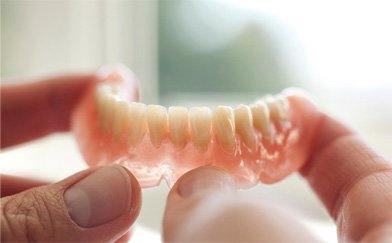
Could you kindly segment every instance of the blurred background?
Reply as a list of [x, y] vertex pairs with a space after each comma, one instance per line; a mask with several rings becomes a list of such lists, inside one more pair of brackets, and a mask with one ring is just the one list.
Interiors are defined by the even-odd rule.
[[[1, 0], [1, 78], [3, 84], [18, 82], [24, 78], [58, 72], [90, 70], [108, 63], [124, 63], [132, 69], [139, 78], [142, 86], [142, 101], [146, 103], [159, 103], [165, 105], [208, 105], [249, 103], [267, 93], [276, 93], [287, 87], [295, 86], [304, 88], [315, 96], [322, 107], [353, 126], [378, 150], [388, 158], [392, 159], [392, 14], [392, 4], [389, 0], [341, 1], [268, 0], [252, 1], [231, 0], [121, 1], [100, 0], [80, 1], [13, 1]], [[0, 172], [46, 179], [53, 181], [61, 179], [86, 167], [70, 134], [56, 134], [31, 143], [11, 148], [1, 152]], [[243, 193], [260, 200], [276, 201], [284, 208], [293, 208], [295, 216], [321, 240], [327, 242], [336, 242], [335, 227], [316, 198], [299, 176], [293, 175], [283, 182], [270, 186], [260, 185]], [[136, 227], [135, 241], [160, 242], [160, 226], [165, 199], [168, 190], [165, 184], [157, 188], [144, 190], [144, 202], [141, 216]]]

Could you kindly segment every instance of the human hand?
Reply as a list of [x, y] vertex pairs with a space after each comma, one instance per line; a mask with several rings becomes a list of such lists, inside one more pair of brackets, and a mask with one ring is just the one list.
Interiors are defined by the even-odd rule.
[[[308, 182], [337, 224], [339, 240], [345, 242], [355, 241], [368, 242], [386, 242], [392, 238], [392, 164], [374, 151], [356, 134], [349, 128], [327, 115], [320, 112], [320, 123], [318, 133], [315, 137], [314, 149], [312, 154], [300, 172]], [[303, 229], [286, 215], [267, 203], [251, 201], [238, 197], [235, 193], [236, 189], [232, 179], [226, 172], [214, 167], [203, 167], [187, 173], [175, 184], [168, 197], [163, 224], [164, 233], [163, 238], [168, 242], [268, 242], [311, 242], [315, 240]]]
[[[124, 240], [128, 237], [126, 233], [137, 217], [141, 206], [141, 189], [134, 176], [122, 166], [114, 165], [85, 170], [54, 184], [47, 183], [13, 176], [1, 175], [1, 241], [43, 241], [47, 242], [70, 241], [105, 241]], [[37, 138], [58, 131], [68, 131], [70, 126], [70, 115], [73, 107], [90, 82], [94, 81], [95, 77], [92, 73], [87, 75], [65, 75], [20, 85], [1, 86], [1, 98], [2, 102], [1, 113], [1, 147], [4, 148]]]

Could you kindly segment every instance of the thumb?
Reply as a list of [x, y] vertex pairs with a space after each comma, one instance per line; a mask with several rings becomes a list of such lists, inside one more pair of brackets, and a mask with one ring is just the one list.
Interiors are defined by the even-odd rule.
[[[163, 236], [164, 242], [180, 242], [191, 241], [198, 242], [211, 241], [209, 232], [218, 231], [219, 225], [214, 224], [215, 219], [220, 217], [221, 209], [228, 205], [221, 201], [228, 199], [230, 195], [234, 194], [236, 190], [235, 184], [233, 178], [226, 172], [219, 168], [211, 166], [204, 166], [193, 170], [183, 175], [176, 183], [171, 190], [168, 196], [163, 221]], [[205, 227], [210, 229], [206, 232]]]
[[189, 172], [182, 176], [176, 183], [171, 190], [168, 196], [163, 222], [163, 238], [164, 242], [315, 242], [315, 240], [292, 216], [275, 205], [257, 201], [251, 200], [236, 193], [236, 189], [234, 179], [226, 172], [216, 167], [208, 166], [203, 166]]
[[139, 213], [141, 204], [141, 192], [140, 187], [134, 176], [122, 166], [116, 165], [112, 166], [100, 167], [83, 171], [55, 184], [38, 187], [10, 196], [1, 198], [1, 241], [42, 241], [47, 242], [70, 241], [112, 241], [121, 237], [134, 222]]

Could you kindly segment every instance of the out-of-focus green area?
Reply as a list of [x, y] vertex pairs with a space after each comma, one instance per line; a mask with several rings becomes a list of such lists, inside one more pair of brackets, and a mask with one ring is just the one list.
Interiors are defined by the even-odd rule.
[[[160, 95], [169, 95], [174, 92], [199, 93], [217, 92], [242, 93], [250, 92], [271, 93], [277, 92], [290, 84], [289, 76], [279, 60], [276, 51], [272, 34], [259, 22], [250, 20], [246, 21], [242, 19], [245, 13], [241, 11], [231, 11], [230, 6], [221, 4], [216, 1], [160, 1], [158, 5], [159, 57], [159, 77]], [[221, 32], [235, 32], [221, 42], [219, 46], [209, 47], [189, 47], [195, 42], [208, 43], [221, 38]], [[195, 36], [186, 36], [187, 33], [198, 32], [197, 39], [191, 39]], [[233, 28], [230, 30], [222, 30], [222, 28]]]

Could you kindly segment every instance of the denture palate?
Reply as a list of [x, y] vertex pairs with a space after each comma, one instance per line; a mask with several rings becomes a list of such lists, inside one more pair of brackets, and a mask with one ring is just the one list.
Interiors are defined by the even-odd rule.
[[269, 96], [257, 101], [251, 105], [240, 105], [234, 109], [228, 106], [219, 106], [212, 110], [207, 107], [193, 107], [189, 109], [179, 106], [173, 106], [168, 109], [159, 105], [146, 105], [142, 103], [125, 101], [118, 93], [118, 89], [105, 85], [99, 85], [96, 91], [96, 102], [98, 109], [98, 117], [100, 120], [103, 131], [107, 134], [111, 133], [114, 139], [116, 140], [123, 136], [128, 139], [132, 146], [137, 146], [142, 140], [148, 130], [150, 142], [154, 147], [159, 148], [167, 136], [176, 149], [182, 149], [191, 140], [199, 152], [205, 152], [212, 141], [217, 141], [225, 152], [234, 153], [238, 145], [237, 137], [250, 152], [256, 148], [256, 139], [255, 130], [263, 137], [271, 138], [273, 125], [284, 121], [288, 119], [289, 106], [287, 99], [282, 96]]

